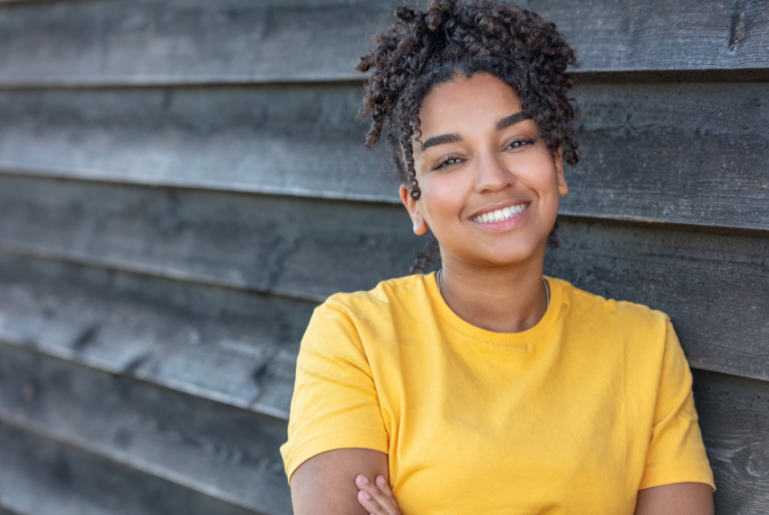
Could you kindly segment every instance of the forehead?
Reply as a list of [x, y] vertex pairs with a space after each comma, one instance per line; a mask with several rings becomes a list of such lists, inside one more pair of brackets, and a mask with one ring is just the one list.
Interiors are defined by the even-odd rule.
[[502, 117], [521, 111], [521, 102], [514, 89], [493, 75], [482, 73], [468, 78], [461, 76], [435, 87], [423, 100], [419, 113], [422, 134], [426, 136], [441, 133], [462, 133], [462, 126], [488, 125], [492, 126]]

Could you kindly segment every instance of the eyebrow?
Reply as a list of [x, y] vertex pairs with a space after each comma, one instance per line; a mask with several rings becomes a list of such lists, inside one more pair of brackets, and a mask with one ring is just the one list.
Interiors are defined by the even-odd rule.
[[[430, 147], [448, 143], [452, 143], [462, 141], [462, 137], [458, 134], [452, 133], [437, 136], [429, 138], [421, 145], [420, 152], [424, 151]], [[531, 115], [521, 111], [513, 114], [497, 121], [495, 127], [496, 131], [499, 131], [516, 124], [524, 120], [532, 119]]]
[[530, 115], [522, 111], [513, 114], [507, 117], [502, 119], [497, 122], [495, 127], [497, 131], [499, 131], [516, 124], [524, 120], [532, 119], [531, 115]]

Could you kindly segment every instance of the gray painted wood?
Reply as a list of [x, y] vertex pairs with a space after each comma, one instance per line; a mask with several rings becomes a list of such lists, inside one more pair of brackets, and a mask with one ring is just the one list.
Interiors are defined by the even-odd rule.
[[25, 428], [14, 427], [0, 421], [0, 461], [4, 464], [0, 469], [0, 496], [9, 508], [20, 515], [199, 515], [215, 513], [225, 515], [247, 515], [255, 512], [237, 507], [120, 465], [115, 462], [45, 438]]
[[287, 419], [294, 380], [296, 354], [299, 342], [315, 304], [234, 290], [16, 256], [0, 253], [0, 340], [108, 372], [126, 375], [169, 388], [282, 419]]
[[[5, 85], [130, 84], [345, 80], [357, 76], [352, 70], [357, 58], [370, 47], [371, 36], [386, 25], [392, 7], [398, 3], [391, 0], [257, 2], [234, 0], [218, 3], [173, 0], [151, 3], [138, 0], [9, 5], [0, 11], [0, 33], [5, 34], [0, 47], [0, 83]], [[769, 67], [767, 44], [769, 13], [763, 0], [691, 0], [675, 2], [592, 0], [587, 1], [531, 0], [523, 3], [556, 23], [577, 50], [585, 71], [753, 69]]]
[[[366, 151], [361, 144], [367, 124], [354, 120], [362, 98], [359, 85], [318, 86], [223, 88], [129, 89], [0, 92], [0, 171], [17, 174], [302, 196], [399, 202], [394, 178], [387, 176], [389, 161], [381, 150]], [[563, 199], [561, 213], [601, 218], [636, 219], [714, 226], [769, 229], [769, 83], [702, 83], [694, 84], [583, 84], [575, 90], [584, 115], [578, 126], [583, 160], [575, 167], [566, 169], [571, 192]]]
[[[65, 443], [144, 474], [187, 488], [199, 497], [209, 497], [253, 512], [278, 515], [291, 513], [290, 493], [278, 447], [286, 440], [286, 422], [155, 386], [120, 375], [108, 374], [10, 346], [0, 344], [0, 419], [23, 428], [52, 435]], [[178, 507], [172, 507], [172, 513], [187, 513]]]
[[[376, 204], [335, 203], [327, 201], [140, 188], [5, 177], [0, 180], [0, 246], [9, 251], [188, 280], [267, 292], [279, 292], [310, 300], [320, 300], [333, 292], [371, 289], [379, 280], [405, 275], [420, 240], [414, 237], [402, 208]], [[769, 277], [766, 273], [769, 243], [765, 233], [687, 229], [648, 224], [614, 224], [564, 219], [561, 234], [564, 246], [548, 258], [547, 271], [596, 294], [643, 303], [671, 315], [694, 367], [768, 380], [769, 338]]]
[[675, 2], [636, 0], [618, 2], [610, 0], [563, 1], [559, 0], [529, 0], [524, 4], [547, 19], [554, 21], [577, 51], [585, 70], [606, 71], [645, 70], [704, 70], [765, 68], [769, 62], [769, 11], [765, 0], [745, 0], [725, 1], [715, 0]]
[[55, 5], [21, 5], [0, 10], [0, 33], [4, 34], [0, 49], [0, 84], [121, 84], [247, 82], [302, 80], [333, 80], [361, 77], [353, 69], [361, 52], [368, 45], [378, 20], [389, 12], [392, 4], [369, 1], [280, 1], [248, 2], [237, 0], [216, 3], [180, 0], [157, 2], [121, 0], [86, 2], [62, 2]]
[[769, 502], [769, 383], [702, 371], [694, 371], [694, 393], [704, 441], [714, 473], [717, 490], [715, 494], [716, 513], [734, 515], [763, 515]]
[[546, 261], [546, 273], [563, 278], [590, 292], [607, 297], [641, 303], [662, 311], [670, 316], [692, 367], [767, 380], [769, 376], [769, 316], [765, 302], [769, 295], [769, 239], [765, 234], [673, 229], [650, 224], [612, 224], [564, 219], [560, 229], [561, 248], [550, 253]]
[[619, 219], [623, 218], [711, 226], [769, 229], [769, 114], [769, 83], [690, 83], [681, 84], [607, 85], [592, 84], [579, 87], [576, 93], [582, 107], [582, 120], [578, 126], [582, 154], [580, 164], [565, 171], [571, 192], [564, 197], [561, 212], [573, 215]]
[[386, 164], [381, 150], [368, 151], [362, 146], [368, 122], [354, 120], [361, 106], [362, 88], [358, 85], [273, 86], [212, 88], [136, 88], [93, 90], [0, 91], [0, 171], [157, 185], [172, 185], [225, 190], [354, 199], [397, 200], [397, 187], [379, 171]]
[[289, 295], [310, 300], [322, 300], [330, 293], [373, 288], [379, 280], [404, 274], [420, 241], [409, 230], [409, 218], [403, 208], [379, 204], [372, 205], [280, 197], [242, 195], [159, 188], [145, 188], [64, 181], [0, 177], [0, 245], [22, 247], [28, 251], [65, 257], [90, 264], [101, 264], [175, 278], [215, 283], [245, 289]]

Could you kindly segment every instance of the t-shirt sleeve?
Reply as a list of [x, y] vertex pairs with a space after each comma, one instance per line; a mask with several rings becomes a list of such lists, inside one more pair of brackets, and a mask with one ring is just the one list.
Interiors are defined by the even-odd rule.
[[349, 315], [341, 310], [324, 304], [316, 308], [301, 343], [297, 363], [295, 387], [291, 404], [288, 431], [288, 441], [280, 448], [289, 482], [294, 471], [308, 459], [326, 451], [345, 448], [364, 448], [388, 452], [388, 439], [371, 370], [356, 328]]
[[687, 361], [671, 323], [668, 318], [662, 369], [654, 417], [651, 440], [647, 455], [646, 463], [639, 489], [681, 482], [697, 482], [709, 484], [715, 492], [713, 476], [705, 450], [698, 422], [692, 390], [692, 375]]

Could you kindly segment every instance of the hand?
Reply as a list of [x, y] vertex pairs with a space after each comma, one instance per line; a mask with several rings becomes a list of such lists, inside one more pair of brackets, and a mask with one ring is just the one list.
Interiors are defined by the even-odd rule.
[[359, 503], [372, 515], [401, 515], [395, 498], [388, 484], [382, 475], [377, 476], [375, 483], [370, 482], [366, 476], [360, 474], [355, 478], [355, 483], [359, 490], [357, 497]]

